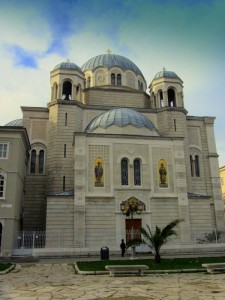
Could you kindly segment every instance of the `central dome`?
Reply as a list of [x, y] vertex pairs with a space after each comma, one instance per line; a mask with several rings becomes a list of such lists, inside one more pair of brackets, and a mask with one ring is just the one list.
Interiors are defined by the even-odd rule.
[[105, 67], [107, 68], [118, 67], [124, 70], [129, 70], [133, 71], [136, 75], [141, 75], [143, 78], [143, 75], [139, 68], [130, 60], [122, 56], [114, 54], [103, 54], [94, 57], [87, 61], [81, 68], [83, 72], [87, 71], [88, 70], [93, 70], [99, 67]]
[[116, 109], [112, 109], [108, 111], [101, 114], [93, 119], [88, 125], [85, 130], [85, 132], [92, 132], [97, 128], [102, 128], [106, 129], [108, 127], [112, 125], [117, 125], [115, 126], [123, 127], [127, 125], [132, 125], [138, 128], [145, 127], [149, 129], [150, 130], [156, 130], [154, 124], [146, 117], [140, 113], [134, 110], [126, 108], [118, 108]]

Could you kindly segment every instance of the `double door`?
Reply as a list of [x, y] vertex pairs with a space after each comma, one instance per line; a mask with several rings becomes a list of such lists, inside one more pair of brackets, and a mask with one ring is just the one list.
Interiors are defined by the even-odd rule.
[[142, 220], [140, 219], [127, 219], [125, 220], [126, 230], [126, 243], [130, 240], [136, 238], [140, 239], [141, 237], [140, 229], [142, 225]]

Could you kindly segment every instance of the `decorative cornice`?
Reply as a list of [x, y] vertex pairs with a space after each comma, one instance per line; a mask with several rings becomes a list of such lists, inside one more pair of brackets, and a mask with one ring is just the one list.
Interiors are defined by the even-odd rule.
[[[84, 104], [76, 100], [64, 100], [58, 99], [48, 103], [48, 108], [55, 105], [59, 104], [66, 105], [77, 106], [85, 110], [103, 110], [107, 111], [111, 109], [120, 108], [121, 108], [121, 106], [97, 105]], [[172, 111], [181, 112], [185, 114], [185, 115], [188, 113], [186, 109], [177, 107], [173, 107], [153, 108], [142, 108], [126, 107], [137, 111], [144, 114], [148, 113], [152, 114], [159, 113], [166, 111]]]
[[198, 121], [202, 121], [206, 123], [207, 124], [213, 125], [214, 123], [215, 117], [206, 117], [202, 116], [204, 117], [196, 116], [187, 116], [187, 120]]
[[83, 89], [84, 93], [90, 91], [97, 90], [95, 91], [106, 92], [104, 91], [111, 92], [127, 93], [136, 94], [143, 94], [149, 98], [150, 100], [150, 95], [145, 92], [146, 91], [141, 91], [127, 87], [128, 86], [113, 86], [113, 87], [110, 85], [103, 85], [105, 86], [94, 87], [90, 87]]
[[185, 114], [186, 116], [188, 113], [188, 112], [185, 108], [177, 107], [171, 107], [169, 106], [167, 107], [168, 106], [160, 108], [157, 109], [157, 113], [160, 113], [166, 111], [172, 111], [181, 112]]
[[77, 136], [84, 136], [94, 138], [100, 137], [101, 138], [118, 138], [129, 139], [154, 140], [161, 140], [170, 141], [179, 140], [183, 141], [185, 139], [182, 137], [172, 137], [154, 136], [144, 136], [140, 135], [116, 134], [95, 133], [78, 132], [74, 132], [74, 137]]
[[218, 158], [220, 156], [216, 153], [210, 153], [210, 155], [209, 153], [207, 157], [210, 158]]
[[46, 107], [33, 107], [21, 106], [21, 110], [24, 111], [28, 111], [43, 112], [49, 112], [49, 109]]

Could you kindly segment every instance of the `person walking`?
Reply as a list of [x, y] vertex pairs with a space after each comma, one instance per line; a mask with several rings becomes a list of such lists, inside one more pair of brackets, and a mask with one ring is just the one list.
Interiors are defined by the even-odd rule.
[[126, 250], [126, 246], [124, 242], [124, 238], [123, 240], [122, 238], [120, 246], [121, 250], [121, 257], [125, 257], [124, 256]]

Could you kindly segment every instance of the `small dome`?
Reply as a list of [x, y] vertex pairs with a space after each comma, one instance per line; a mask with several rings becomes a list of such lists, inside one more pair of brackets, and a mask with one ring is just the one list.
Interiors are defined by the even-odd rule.
[[138, 128], [144, 127], [144, 126], [150, 130], [156, 130], [154, 124], [146, 117], [140, 113], [132, 109], [124, 108], [116, 108], [118, 109], [113, 109], [103, 113], [93, 119], [86, 128], [84, 132], [93, 132], [97, 127], [104, 128], [104, 129], [112, 125], [117, 125], [115, 126], [123, 127], [130, 124]]
[[14, 120], [4, 125], [5, 126], [21, 126], [22, 128], [23, 124], [23, 120], [21, 119], [17, 119], [15, 120]]
[[136, 75], [140, 75], [144, 78], [141, 71], [140, 70], [132, 61], [122, 56], [114, 54], [103, 54], [92, 58], [85, 63], [81, 68], [83, 72], [87, 71], [88, 70], [94, 70], [95, 68], [102, 67], [110, 68], [114, 67], [118, 67], [124, 70], [129, 70], [133, 71]]
[[176, 78], [180, 79], [179, 78], [175, 72], [171, 71], [164, 70], [162, 71], [161, 71], [157, 73], [156, 74], [154, 78], [155, 79], [163, 77]]
[[82, 72], [81, 68], [74, 63], [70, 62], [63, 62], [55, 66], [53, 70], [62, 69], [72, 70], [76, 70], [80, 72]]

